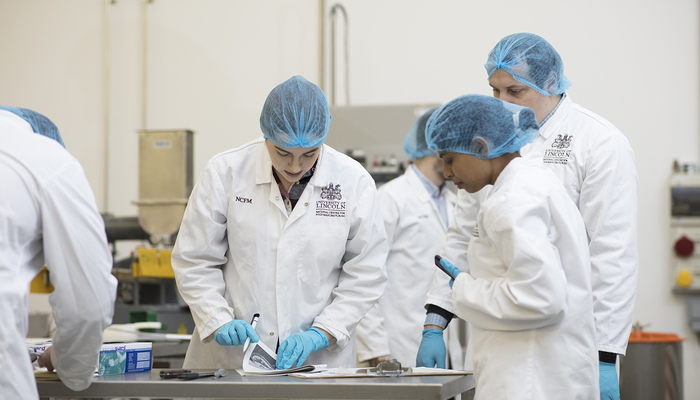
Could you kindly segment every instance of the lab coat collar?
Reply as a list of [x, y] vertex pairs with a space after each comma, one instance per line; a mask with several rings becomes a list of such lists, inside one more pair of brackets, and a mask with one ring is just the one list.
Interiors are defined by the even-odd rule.
[[33, 128], [31, 126], [27, 121], [15, 114], [9, 111], [0, 109], [0, 125], [5, 132], [11, 129], [16, 131], [20, 131], [29, 133], [34, 134]]
[[492, 188], [486, 196], [486, 198], [489, 198], [501, 188], [504, 181], [509, 180], [509, 176], [516, 173], [522, 167], [521, 164], [526, 165], [541, 165], [541, 155], [536, 152], [530, 152], [520, 157], [517, 157], [511, 160], [501, 172], [494, 183]]
[[416, 173], [417, 167], [413, 164], [407, 168], [405, 174], [407, 179], [409, 183], [413, 189], [418, 198], [422, 203], [431, 202], [432, 200], [431, 195], [428, 191], [417, 172]]
[[572, 101], [569, 94], [565, 94], [551, 116], [550, 115], [541, 127], [540, 125], [539, 131], [539, 135], [543, 137], [546, 141], [558, 128], [562, 124], [566, 118], [572, 105]]
[[272, 173], [272, 166], [270, 157], [263, 136], [257, 140], [260, 142], [258, 157], [256, 157], [255, 180], [256, 185], [259, 184], [268, 184], [274, 181]]

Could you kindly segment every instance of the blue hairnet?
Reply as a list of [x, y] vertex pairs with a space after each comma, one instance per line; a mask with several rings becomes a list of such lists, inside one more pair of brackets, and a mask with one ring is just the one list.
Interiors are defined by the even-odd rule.
[[269, 94], [264, 105], [260, 118], [260, 126], [265, 138], [284, 148], [303, 147], [307, 148], [318, 147], [325, 141], [331, 121], [331, 116], [326, 96], [318, 86], [297, 75], [276, 86]]
[[14, 113], [29, 123], [35, 133], [38, 133], [47, 137], [55, 140], [65, 148], [65, 145], [55, 124], [42, 114], [28, 109], [0, 105], [0, 109]]
[[437, 108], [434, 108], [429, 110], [419, 117], [414, 123], [411, 129], [404, 139], [403, 144], [404, 149], [412, 161], [427, 156], [438, 156], [438, 154], [428, 148], [425, 136], [425, 129], [427, 121]]
[[[532, 141], [538, 135], [538, 125], [533, 109], [505, 102], [493, 97], [482, 95], [466, 95], [457, 98], [446, 104], [435, 111], [428, 121], [426, 128], [426, 140], [430, 149], [437, 151], [471, 154], [483, 159], [491, 159], [502, 155], [519, 151], [524, 145]], [[478, 137], [484, 138], [487, 145], [487, 154], [480, 154], [478, 143], [473, 140]]]
[[562, 94], [571, 86], [571, 82], [564, 76], [562, 60], [557, 51], [542, 37], [529, 33], [518, 33], [504, 37], [490, 52], [485, 66], [489, 79], [497, 68], [505, 71], [512, 75], [515, 80], [525, 84], [543, 94], [547, 95]]

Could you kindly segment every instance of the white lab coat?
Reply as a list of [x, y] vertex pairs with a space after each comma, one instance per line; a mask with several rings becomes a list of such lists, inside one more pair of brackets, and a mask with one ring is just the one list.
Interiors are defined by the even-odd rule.
[[[403, 175], [381, 186], [378, 192], [389, 245], [389, 253], [386, 264], [389, 279], [385, 293], [357, 327], [357, 348], [358, 360], [366, 360], [389, 354], [404, 366], [415, 366], [417, 352], [421, 339], [425, 315], [424, 303], [435, 268], [434, 259], [445, 239], [446, 227], [433, 200], [415, 170], [415, 166], [410, 166]], [[455, 331], [459, 324], [455, 323], [448, 328], [445, 337], [453, 367], [462, 368], [463, 351]], [[444, 190], [449, 218], [456, 201], [456, 195], [448, 190]]]
[[90, 385], [98, 360], [103, 331], [112, 321], [117, 282], [111, 274], [112, 258], [108, 246], [103, 219], [98, 212], [93, 194], [79, 162], [54, 140], [35, 133], [27, 122], [13, 113], [0, 109], [0, 214], [0, 339], [0, 399], [37, 399], [38, 395], [26, 344], [28, 325], [28, 302], [30, 282], [46, 264], [55, 289], [48, 299], [54, 311], [57, 328], [53, 341], [52, 362], [62, 382], [72, 390], [82, 390]]
[[[543, 125], [534, 141], [521, 149], [521, 154], [537, 153], [546, 167], [555, 173], [578, 208], [584, 220], [589, 240], [590, 265], [596, 324], [596, 336], [599, 350], [624, 354], [631, 330], [636, 292], [638, 268], [637, 233], [637, 202], [638, 180], [633, 152], [627, 139], [610, 122], [572, 102], [567, 94], [552, 116]], [[490, 186], [473, 195], [460, 191], [453, 219], [450, 223], [445, 250], [447, 259], [459, 260], [466, 254], [480, 200], [488, 193]], [[448, 280], [440, 273], [436, 273], [426, 304], [434, 304], [450, 311]], [[467, 264], [461, 263], [462, 268], [468, 269]]]
[[478, 234], [473, 237], [467, 255], [471, 272], [459, 274], [452, 289], [452, 301], [456, 314], [472, 324], [476, 399], [575, 399], [588, 400], [598, 398], [598, 361], [593, 314], [588, 248], [584, 224], [578, 210], [551, 171], [542, 166], [536, 153], [511, 161], [500, 174], [483, 203], [477, 217]]
[[379, 210], [375, 185], [367, 171], [357, 162], [323, 144], [314, 174], [292, 212], [288, 215], [272, 171], [271, 161], [263, 140], [258, 139], [241, 147], [224, 152], [211, 159], [191, 195], [172, 255], [172, 263], [180, 293], [190, 307], [196, 326], [184, 365], [193, 368], [241, 368], [243, 354], [241, 346], [220, 346], [212, 339], [216, 330], [233, 319], [250, 320], [254, 313], [260, 313], [257, 331], [261, 340], [271, 349], [275, 349], [291, 334], [305, 331], [314, 326], [326, 330], [334, 337], [329, 347], [312, 353], [306, 363], [351, 367], [355, 365], [354, 327], [384, 291], [387, 279], [384, 264], [387, 252], [386, 236]]

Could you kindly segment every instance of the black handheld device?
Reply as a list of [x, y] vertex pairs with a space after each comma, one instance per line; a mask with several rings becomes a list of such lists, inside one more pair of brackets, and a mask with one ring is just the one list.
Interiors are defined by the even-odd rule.
[[441, 265], [440, 260], [443, 258], [439, 255], [435, 255], [435, 264], [437, 267], [451, 278], [454, 279], [454, 277]]

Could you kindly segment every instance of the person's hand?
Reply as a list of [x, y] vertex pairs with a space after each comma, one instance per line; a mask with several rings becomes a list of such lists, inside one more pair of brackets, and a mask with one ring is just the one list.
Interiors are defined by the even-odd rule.
[[462, 271], [457, 267], [449, 261], [444, 258], [441, 258], [440, 263], [447, 271], [452, 277], [452, 278], [449, 283], [450, 288], [452, 288], [455, 280], [456, 278]]
[[619, 385], [615, 363], [608, 363], [600, 361], [599, 364], [599, 373], [600, 395], [600, 400], [619, 400], [620, 396]]
[[422, 333], [422, 338], [419, 347], [416, 360], [416, 366], [433, 368], [437, 365], [438, 368], [445, 368], [446, 350], [445, 344], [443, 338], [443, 331], [438, 329], [424, 329]]
[[300, 333], [295, 333], [289, 336], [280, 346], [278, 350], [276, 364], [277, 369], [287, 369], [292, 368], [298, 357], [297, 367], [301, 366], [310, 354], [311, 352], [328, 347], [329, 343], [327, 336], [323, 332], [316, 328], [312, 328], [307, 331]]
[[52, 347], [53, 346], [49, 347], [38, 357], [37, 362], [39, 367], [45, 367], [50, 372], [54, 370], [54, 368], [51, 359]]
[[232, 321], [224, 325], [218, 329], [215, 335], [215, 342], [223, 346], [236, 346], [243, 345], [248, 337], [251, 337], [251, 342], [255, 343], [259, 341], [259, 338], [253, 327], [248, 323], [242, 320], [232, 320]]

